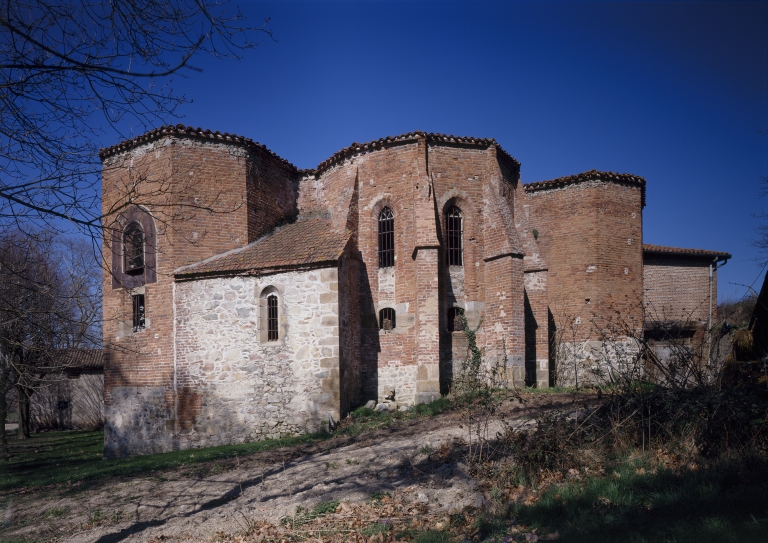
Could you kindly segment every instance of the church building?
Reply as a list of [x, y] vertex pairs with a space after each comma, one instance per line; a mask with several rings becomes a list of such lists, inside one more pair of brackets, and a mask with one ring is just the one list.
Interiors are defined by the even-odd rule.
[[[647, 182], [640, 176], [596, 171], [528, 184], [520, 182], [520, 164], [494, 140], [414, 132], [349, 146], [310, 170], [301, 170], [249, 138], [179, 125], [165, 126], [101, 151], [103, 174], [104, 251], [109, 265], [104, 277], [104, 332], [105, 455], [121, 456], [258, 440], [315, 431], [367, 402], [389, 399], [393, 408], [431, 401], [451, 391], [452, 375], [466, 355], [465, 323], [474, 330], [486, 361], [503, 365], [512, 384], [545, 387], [573, 380], [553, 346], [557, 333], [575, 343], [612, 341], [621, 342], [644, 331], [648, 303], [663, 309], [665, 321], [706, 328], [712, 323], [711, 300], [716, 301], [716, 266], [731, 256], [722, 252], [643, 245], [642, 224]], [[586, 360], [583, 375], [610, 370]]]

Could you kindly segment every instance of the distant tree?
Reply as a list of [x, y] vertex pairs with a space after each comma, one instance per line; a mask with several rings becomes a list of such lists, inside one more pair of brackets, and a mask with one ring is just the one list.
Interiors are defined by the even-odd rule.
[[[762, 221], [757, 227], [756, 230], [758, 237], [751, 242], [758, 250], [760, 255], [759, 264], [764, 266], [768, 265], [768, 212], [764, 211], [754, 216]], [[761, 176], [762, 196], [768, 196], [768, 176]], [[764, 135], [768, 135], [768, 130], [761, 133]]]
[[[56, 354], [61, 348], [90, 347], [100, 344], [100, 275], [83, 267], [83, 259], [89, 259], [90, 244], [82, 241], [60, 240], [49, 233], [17, 232], [0, 236], [0, 428], [4, 429], [7, 416], [7, 394], [14, 389], [19, 415], [19, 438], [25, 438], [30, 436], [30, 399], [35, 392], [60, 378], [63, 368]], [[4, 445], [6, 437], [3, 429], [1, 437]]]

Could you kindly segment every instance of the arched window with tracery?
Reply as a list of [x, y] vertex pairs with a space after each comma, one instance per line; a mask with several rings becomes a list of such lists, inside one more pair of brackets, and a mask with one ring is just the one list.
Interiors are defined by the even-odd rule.
[[145, 250], [145, 238], [143, 230], [139, 222], [134, 221], [129, 223], [123, 231], [123, 269], [126, 274], [133, 275], [143, 273], [145, 262], [144, 254]]
[[378, 221], [379, 243], [378, 253], [379, 263], [379, 268], [394, 267], [394, 217], [392, 211], [389, 207], [386, 207], [380, 212]]
[[446, 250], [447, 264], [450, 266], [463, 266], [463, 223], [462, 212], [457, 206], [453, 205], [447, 210], [446, 217]]

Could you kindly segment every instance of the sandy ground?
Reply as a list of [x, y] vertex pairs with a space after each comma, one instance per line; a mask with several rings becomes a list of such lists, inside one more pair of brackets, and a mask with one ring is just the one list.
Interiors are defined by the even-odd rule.
[[[242, 531], [253, 521], [266, 520], [277, 523], [283, 517], [294, 514], [297, 506], [308, 508], [329, 500], [353, 503], [369, 500], [373, 494], [386, 492], [404, 503], [413, 502], [433, 510], [448, 510], [483, 503], [484, 497], [477, 481], [468, 474], [459, 451], [466, 446], [468, 432], [457, 413], [450, 413], [436, 417], [398, 423], [392, 427], [351, 438], [341, 437], [317, 444], [275, 450], [223, 462], [200, 464], [140, 477], [103, 481], [84, 487], [65, 485], [12, 493], [5, 512], [6, 527], [0, 533], [0, 537], [39, 540], [56, 540], [74, 543], [140, 541], [152, 539], [206, 541], [219, 531], [230, 533]], [[505, 418], [507, 423], [520, 428], [530, 416], [529, 409], [513, 408]], [[501, 429], [502, 425], [497, 420], [489, 428], [490, 435]]]

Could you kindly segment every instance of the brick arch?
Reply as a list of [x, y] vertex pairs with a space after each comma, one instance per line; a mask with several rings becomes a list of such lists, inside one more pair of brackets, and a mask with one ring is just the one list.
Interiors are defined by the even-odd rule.
[[[111, 246], [112, 256], [112, 288], [137, 288], [149, 283], [157, 282], [157, 231], [154, 218], [147, 208], [137, 205], [132, 205], [119, 214], [112, 226]], [[135, 222], [140, 225], [144, 234], [144, 273], [137, 275], [128, 275], [123, 268], [123, 232], [128, 225]]]

